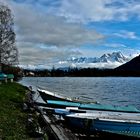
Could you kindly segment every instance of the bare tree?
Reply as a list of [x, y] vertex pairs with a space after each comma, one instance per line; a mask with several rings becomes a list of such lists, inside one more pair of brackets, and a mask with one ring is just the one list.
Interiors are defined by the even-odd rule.
[[15, 34], [13, 26], [14, 26], [13, 17], [11, 13], [11, 11], [7, 6], [1, 5], [0, 6], [0, 73], [2, 69], [2, 64], [11, 65], [19, 64], [18, 63], [18, 51], [15, 45]]

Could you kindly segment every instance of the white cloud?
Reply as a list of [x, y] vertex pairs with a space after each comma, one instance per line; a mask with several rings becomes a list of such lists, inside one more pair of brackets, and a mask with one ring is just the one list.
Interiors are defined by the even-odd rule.
[[[83, 27], [77, 24], [66, 23], [63, 19], [55, 16], [47, 15], [32, 15], [28, 13], [29, 17], [25, 17], [25, 18], [20, 16], [20, 18], [16, 21], [18, 25], [18, 33], [20, 34], [21, 40], [24, 40], [37, 43], [41, 43], [51, 45], [55, 45], [59, 47], [70, 46], [78, 46], [88, 43], [94, 44], [98, 39], [98, 41], [104, 37], [100, 34], [99, 34], [92, 30], [87, 30]], [[34, 24], [35, 22], [35, 26]]]
[[[130, 19], [133, 15], [140, 17], [140, 12], [139, 14], [140, 6], [140, 1], [138, 0], [119, 0], [121, 1], [115, 0], [37, 0], [39, 1], [33, 0], [24, 0], [24, 3], [22, 0], [21, 4], [26, 6], [29, 5], [33, 5], [41, 9], [42, 9], [48, 13], [55, 15], [60, 16], [67, 18], [68, 21], [79, 22], [98, 21], [121, 20], [126, 20]], [[6, 1], [11, 4], [11, 1], [14, 1], [12, 0], [0, 0], [5, 2]]]
[[140, 55], [140, 49], [136, 49], [138, 50], [132, 48], [131, 49], [127, 49], [126, 48], [125, 53], [128, 57], [133, 58], [139, 55]]
[[71, 67], [86, 68], [114, 68], [119, 66], [123, 64], [122, 63], [116, 62], [102, 63], [104, 62], [96, 63], [64, 63], [66, 62], [62, 63], [62, 62], [58, 64], [57, 67]]
[[[3, 1], [3, 2], [8, 4], [12, 10], [15, 18], [15, 22], [17, 42], [17, 46], [19, 50], [20, 54], [20, 62], [23, 63], [41, 63], [41, 61], [49, 59], [53, 59], [55, 60], [56, 58], [60, 59], [60, 58], [65, 56], [69, 57], [72, 54], [78, 55], [80, 53], [72, 50], [74, 48], [80, 47], [81, 45], [89, 43], [90, 44], [95, 44], [104, 38], [105, 37], [101, 34], [96, 32], [95, 30], [87, 29], [81, 24], [79, 23], [71, 23], [67, 22], [65, 18], [60, 16], [58, 16], [52, 13], [51, 10], [54, 6], [57, 3], [49, 3], [52, 1], [39, 0], [38, 3], [33, 0], [25, 0], [23, 3], [22, 1], [18, 3], [11, 0], [5, 0], [7, 1]], [[47, 1], [50, 5], [49, 7], [45, 7], [40, 4], [43, 3], [47, 4]], [[49, 50], [48, 47], [52, 48], [51, 47], [51, 46], [55, 46], [59, 48], [55, 49]], [[47, 47], [45, 52], [44, 49], [40, 47], [40, 44], [43, 44], [43, 47]], [[48, 9], [47, 11], [44, 9]]]
[[136, 34], [135, 32], [122, 30], [123, 31], [117, 32], [119, 33], [114, 33], [115, 36], [126, 39], [133, 39], [131, 40], [135, 39], [138, 40], [136, 39], [140, 39], [139, 38]]
[[107, 43], [109, 44], [106, 43], [105, 45], [106, 47], [119, 48], [123, 48], [128, 47], [126, 45], [118, 43], [109, 43], [111, 44]]
[[[57, 1], [54, 5], [54, 1], [50, 1], [51, 5], [48, 9], [48, 11], [54, 14], [65, 17], [68, 21], [77, 22], [84, 22], [86, 23], [90, 21], [107, 21], [114, 20], [125, 21], [130, 19], [131, 17], [136, 16], [140, 17], [140, 12], [139, 14], [140, 6], [140, 1], [138, 0], [119, 0], [121, 1], [115, 0], [57, 0]], [[39, 0], [41, 1], [43, 0]]]
[[[50, 59], [54, 60], [58, 58], [69, 56], [73, 53], [79, 55], [76, 51], [73, 52], [72, 49], [88, 43], [93, 44], [99, 42], [105, 37], [102, 34], [90, 29], [86, 29], [84, 25], [90, 21], [95, 22], [113, 21], [111, 20], [120, 21], [125, 21], [130, 19], [134, 16], [140, 17], [140, 0], [119, 0], [121, 1], [115, 0], [27, 0], [21, 1], [18, 3], [13, 0], [0, 0], [2, 2], [6, 3], [10, 6], [13, 11], [15, 18], [15, 23], [17, 38], [17, 45], [19, 49], [21, 55], [20, 59], [22, 63], [40, 63], [44, 61], [42, 60]], [[123, 38], [130, 39], [138, 39], [137, 35], [133, 32], [127, 31], [122, 31], [113, 35]], [[126, 47], [125, 45], [121, 44], [105, 44], [111, 47]], [[32, 56], [29, 61], [27, 54]], [[56, 45], [57, 49], [52, 49], [52, 47]], [[38, 45], [43, 44], [44, 49]], [[40, 58], [40, 54], [44, 54], [42, 58]], [[48, 47], [51, 48], [49, 51]], [[46, 48], [46, 51], [43, 50]]]
[[[139, 14], [140, 8], [140, 1], [138, 0], [119, 0], [121, 1], [115, 0], [37, 0], [39, 1], [33, 0], [25, 0], [21, 2], [20, 3], [25, 6], [33, 5], [41, 9], [42, 9], [48, 13], [51, 14], [64, 17], [67, 18], [68, 21], [79, 22], [99, 21], [119, 20], [127, 20], [134, 16], [140, 17], [140, 12]], [[13, 0], [0, 0], [5, 2], [6, 1], [11, 4]]]
[[106, 4], [110, 4], [111, 2], [111, 0], [88, 0], [84, 1], [76, 0], [72, 0], [72, 2], [71, 2], [68, 0], [63, 0], [63, 4], [61, 5], [65, 8], [60, 8], [62, 9], [61, 13], [65, 15], [66, 12], [66, 16], [70, 17], [68, 18], [73, 18], [73, 20], [75, 20], [80, 19], [78, 20], [86, 22], [89, 21], [97, 21], [112, 20], [114, 16], [114, 13], [112, 8], [106, 6]]
[[68, 49], [64, 48], [60, 49], [55, 46], [44, 47], [43, 45], [43, 47], [39, 47], [33, 43], [33, 44], [30, 42], [20, 42], [19, 45], [20, 46], [19, 51], [20, 58], [19, 59], [21, 63], [22, 64], [27, 65], [25, 64], [30, 64], [34, 65], [39, 64], [50, 64], [54, 65], [57, 62], [62, 59], [66, 59], [68, 57], [81, 55], [81, 52], [77, 50]]

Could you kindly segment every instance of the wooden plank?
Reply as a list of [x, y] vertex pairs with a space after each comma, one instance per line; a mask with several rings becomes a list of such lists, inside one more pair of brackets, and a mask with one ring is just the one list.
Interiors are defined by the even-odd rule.
[[43, 119], [47, 126], [47, 131], [52, 134], [54, 139], [57, 140], [78, 140], [78, 138], [66, 128], [65, 128], [61, 125], [58, 123], [57, 122], [54, 116], [53, 115], [49, 116], [45, 114], [40, 113], [42, 114], [41, 115]]

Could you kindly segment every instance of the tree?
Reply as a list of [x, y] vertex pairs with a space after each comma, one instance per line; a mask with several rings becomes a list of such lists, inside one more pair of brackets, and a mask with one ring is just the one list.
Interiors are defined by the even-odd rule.
[[6, 6], [0, 4], [0, 73], [2, 69], [2, 64], [11, 65], [19, 64], [18, 63], [18, 51], [15, 45], [15, 35], [16, 37], [14, 30], [13, 25], [14, 27], [13, 17], [11, 13], [11, 10]]

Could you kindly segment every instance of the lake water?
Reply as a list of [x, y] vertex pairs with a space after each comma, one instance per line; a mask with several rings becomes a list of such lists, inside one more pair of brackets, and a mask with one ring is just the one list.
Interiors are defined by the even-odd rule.
[[121, 105], [133, 105], [137, 107], [138, 108], [140, 108], [140, 78], [128, 77], [25, 77], [19, 82], [26, 86], [31, 86], [36, 90], [38, 85], [39, 86], [52, 92], [53, 92], [72, 97], [77, 97], [81, 98], [85, 100], [97, 101], [104, 104]]

